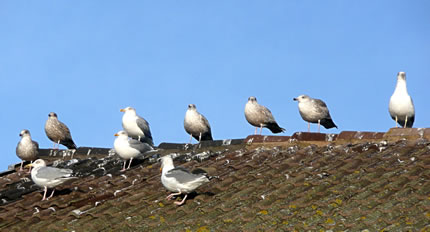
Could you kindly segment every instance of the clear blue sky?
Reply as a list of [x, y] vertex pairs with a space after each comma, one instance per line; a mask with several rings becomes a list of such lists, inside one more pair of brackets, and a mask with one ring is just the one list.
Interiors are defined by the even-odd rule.
[[[114, 133], [121, 129], [121, 107], [134, 106], [140, 115], [149, 121], [155, 144], [163, 142], [187, 142], [189, 137], [183, 128], [183, 121], [188, 103], [196, 104], [198, 110], [208, 118], [215, 139], [243, 138], [252, 133], [255, 129], [245, 121], [243, 110], [249, 96], [256, 96], [259, 102], [270, 109], [280, 125], [288, 131], [284, 135], [307, 130], [307, 124], [300, 117], [294, 97], [304, 93], [325, 101], [339, 130], [334, 129], [321, 131], [337, 133], [343, 130], [386, 131], [395, 125], [388, 112], [388, 103], [395, 86], [397, 72], [406, 71], [409, 92], [415, 102], [416, 114], [415, 127], [429, 127], [430, 111], [429, 99], [430, 73], [430, 1], [376, 1], [372, 0], [354, 1], [248, 1], [86, 1], [0, 1], [0, 70], [2, 149], [0, 170], [6, 170], [8, 164], [20, 162], [14, 152], [21, 129], [29, 129], [34, 140], [38, 141], [42, 149], [53, 146], [44, 133], [44, 123], [52, 110], [70, 129], [77, 146], [113, 147]], [[263, 134], [272, 134], [267, 129]]]

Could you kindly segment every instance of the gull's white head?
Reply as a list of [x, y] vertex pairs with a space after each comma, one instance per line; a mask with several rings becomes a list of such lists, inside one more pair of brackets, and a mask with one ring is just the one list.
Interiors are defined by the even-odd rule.
[[298, 101], [300, 104], [300, 102], [304, 102], [310, 100], [310, 97], [306, 95], [301, 95], [296, 98], [293, 98], [294, 101]]
[[119, 110], [121, 111], [119, 112], [126, 112], [124, 113], [130, 112], [132, 112], [136, 113], [135, 109], [132, 107], [127, 107]]
[[397, 80], [402, 80], [406, 81], [406, 73], [404, 72], [399, 72], [397, 76]]
[[120, 130], [122, 131], [119, 131], [115, 134], [113, 135], [116, 136], [119, 138], [125, 138], [123, 137], [128, 138], [128, 133], [124, 131]]
[[44, 167], [46, 166], [46, 162], [42, 159], [38, 159], [32, 163], [25, 166], [26, 167], [33, 167], [35, 168], [40, 167]]
[[165, 168], [163, 167], [169, 166], [173, 168], [173, 160], [171, 156], [172, 155], [168, 155], [161, 157], [161, 166], [160, 170], [162, 170]]
[[21, 131], [19, 135], [19, 136], [23, 138], [28, 136], [32, 136], [30, 135], [30, 131], [26, 129], [25, 129]]
[[253, 102], [257, 103], [257, 101], [256, 97], [252, 96], [248, 98], [248, 102], [252, 102], [255, 103]]

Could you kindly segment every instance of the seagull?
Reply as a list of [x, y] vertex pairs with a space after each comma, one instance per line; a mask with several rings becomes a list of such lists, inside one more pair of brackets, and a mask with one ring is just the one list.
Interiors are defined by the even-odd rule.
[[194, 174], [190, 172], [186, 169], [182, 167], [174, 167], [173, 160], [170, 155], [168, 155], [161, 157], [162, 164], [161, 165], [162, 174], [161, 177], [161, 181], [164, 187], [173, 193], [165, 198], [169, 200], [174, 196], [182, 194], [186, 194], [182, 201], [175, 201], [174, 204], [179, 205], [184, 204], [188, 194], [192, 192], [197, 188], [203, 184], [209, 182], [209, 178], [203, 173], [199, 174]]
[[114, 142], [114, 147], [115, 151], [121, 158], [125, 159], [122, 171], [126, 170], [125, 166], [128, 159], [130, 160], [129, 164], [127, 169], [129, 169], [131, 165], [133, 158], [138, 157], [136, 156], [142, 155], [150, 151], [155, 151], [152, 146], [146, 143], [130, 138], [129, 140], [127, 132], [123, 131], [120, 131], [115, 134], [117, 137]]
[[191, 142], [193, 137], [200, 142], [203, 141], [211, 141], [213, 140], [211, 132], [211, 128], [208, 121], [203, 115], [198, 112], [195, 105], [194, 104], [190, 104], [188, 105], [188, 109], [186, 112], [184, 122], [184, 127], [187, 133], [190, 134], [190, 144]]
[[327, 129], [335, 127], [337, 128], [331, 117], [328, 109], [326, 104], [321, 100], [312, 98], [306, 95], [301, 95], [296, 98], [293, 98], [294, 101], [298, 101], [298, 106], [300, 114], [303, 120], [308, 121], [308, 132], [310, 132], [310, 123], [318, 123], [318, 132], [320, 132], [320, 125], [323, 125]]
[[140, 141], [153, 145], [153, 140], [149, 126], [149, 123], [143, 118], [136, 114], [136, 110], [131, 107], [127, 107], [123, 109], [120, 109], [121, 112], [125, 112], [122, 118], [122, 125], [124, 129], [128, 134], [131, 137]]
[[255, 133], [253, 134], [257, 134], [257, 130], [259, 126], [260, 128], [260, 136], [262, 132], [262, 128], [265, 127], [269, 129], [272, 133], [278, 133], [286, 131], [285, 130], [285, 129], [280, 127], [275, 120], [270, 110], [264, 106], [258, 104], [256, 97], [252, 96], [248, 98], [248, 101], [245, 106], [245, 115], [246, 119], [251, 125], [255, 127]]
[[50, 140], [54, 142], [53, 149], [55, 149], [55, 144], [58, 144], [57, 150], [59, 148], [59, 144], [61, 144], [65, 146], [69, 149], [75, 149], [77, 148], [71, 136], [70, 130], [69, 129], [65, 124], [58, 120], [57, 115], [56, 113], [52, 112], [48, 115], [49, 117], [45, 124], [45, 132], [47, 136]]
[[[26, 167], [34, 167], [31, 172], [31, 177], [34, 183], [39, 186], [44, 188], [44, 194], [42, 200], [48, 200], [54, 195], [55, 187], [67, 181], [78, 178], [73, 176], [73, 170], [69, 169], [64, 169], [52, 167], [46, 167], [45, 161], [41, 159], [37, 159], [37, 160], [30, 164], [26, 165]], [[51, 195], [46, 199], [47, 188], [53, 188]]]
[[413, 125], [415, 117], [415, 113], [414, 106], [412, 99], [408, 93], [406, 83], [406, 76], [405, 72], [399, 72], [397, 76], [397, 84], [393, 94], [390, 99], [389, 106], [389, 112], [392, 118], [396, 123], [396, 129], [399, 123], [403, 128], [411, 128]]
[[[25, 161], [31, 161], [31, 162], [37, 158], [38, 154], [39, 147], [38, 143], [34, 141], [31, 139], [31, 135], [29, 130], [25, 129], [21, 131], [19, 135], [21, 138], [20, 142], [17, 144], [16, 151], [17, 156], [22, 160], [21, 162], [20, 171], [22, 171], [23, 163]], [[31, 169], [31, 167], [29, 171], [30, 173]]]

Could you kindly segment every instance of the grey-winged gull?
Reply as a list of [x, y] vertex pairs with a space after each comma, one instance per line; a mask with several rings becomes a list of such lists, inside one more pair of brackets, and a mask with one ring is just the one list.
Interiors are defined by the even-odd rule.
[[124, 112], [124, 114], [122, 118], [122, 125], [125, 131], [127, 132], [129, 136], [140, 141], [153, 145], [153, 140], [150, 129], [149, 124], [146, 120], [138, 115], [137, 114], [135, 109], [131, 107], [127, 107], [119, 111]]
[[182, 167], [174, 167], [173, 160], [169, 154], [165, 156], [161, 157], [162, 164], [161, 165], [162, 173], [161, 177], [161, 181], [164, 187], [173, 193], [165, 198], [169, 200], [174, 196], [182, 194], [186, 194], [185, 195], [181, 202], [175, 201], [174, 203], [177, 205], [182, 205], [185, 201], [189, 193], [193, 192], [197, 188], [203, 184], [209, 182], [209, 178], [203, 173], [199, 174], [194, 174], [190, 172], [186, 169]]
[[310, 132], [310, 123], [318, 123], [318, 132], [320, 132], [320, 125], [323, 125], [327, 129], [335, 127], [337, 128], [330, 115], [327, 105], [321, 100], [312, 98], [306, 95], [301, 95], [296, 98], [293, 98], [294, 101], [298, 101], [298, 106], [300, 114], [303, 120], [308, 121], [308, 132]]
[[209, 141], [213, 140], [211, 132], [211, 128], [209, 123], [207, 119], [201, 114], [197, 111], [196, 106], [193, 104], [189, 104], [185, 116], [184, 123], [184, 127], [187, 133], [190, 134], [190, 144], [193, 136], [199, 143], [202, 141]]
[[414, 106], [412, 99], [408, 93], [407, 89], [406, 80], [406, 76], [405, 72], [399, 72], [397, 76], [397, 82], [395, 90], [390, 99], [389, 106], [389, 112], [392, 118], [392, 119], [396, 121], [396, 128], [398, 123], [400, 126], [406, 128], [406, 127], [411, 128], [413, 125], [415, 117], [415, 113]]
[[[46, 199], [49, 200], [53, 195], [55, 190], [55, 187], [67, 181], [78, 178], [73, 176], [73, 170], [69, 169], [64, 169], [52, 167], [47, 167], [45, 161], [40, 158], [32, 163], [25, 166], [33, 167], [33, 170], [31, 172], [31, 177], [34, 183], [39, 186], [44, 188], [44, 193], [42, 201]], [[47, 198], [46, 198], [47, 188], [53, 188], [51, 195]]]
[[259, 104], [258, 103], [256, 97], [252, 96], [248, 98], [248, 101], [245, 106], [245, 115], [246, 119], [251, 125], [255, 127], [255, 133], [253, 134], [257, 134], [257, 130], [259, 126], [260, 130], [260, 135], [261, 135], [263, 127], [267, 128], [273, 133], [278, 133], [286, 131], [285, 130], [285, 129], [280, 127], [275, 120], [270, 110], [264, 106]]
[[153, 147], [152, 146], [148, 144], [131, 138], [129, 140], [127, 132], [123, 131], [120, 131], [115, 134], [117, 137], [114, 142], [114, 147], [115, 151], [121, 158], [125, 160], [124, 162], [123, 169], [120, 171], [125, 171], [126, 169], [125, 168], [127, 160], [130, 160], [129, 164], [127, 169], [129, 169], [131, 165], [133, 158], [135, 158], [140, 155], [144, 155], [146, 153], [151, 151], [155, 151]]
[[[39, 151], [39, 147], [38, 143], [32, 140], [31, 135], [29, 130], [25, 129], [20, 132], [19, 137], [20, 135], [21, 139], [17, 145], [16, 150], [16, 155], [22, 160], [21, 162], [20, 171], [22, 171], [23, 163], [25, 161], [31, 161], [31, 162], [37, 158]], [[31, 169], [31, 167], [29, 171], [30, 173]]]
[[45, 124], [45, 132], [47, 136], [50, 140], [54, 142], [54, 150], [55, 148], [55, 144], [58, 144], [58, 149], [59, 147], [59, 143], [65, 146], [69, 149], [75, 149], [77, 148], [73, 140], [69, 129], [65, 124], [58, 120], [57, 114], [53, 112], [51, 112], [50, 114], [49, 112], [49, 117]]

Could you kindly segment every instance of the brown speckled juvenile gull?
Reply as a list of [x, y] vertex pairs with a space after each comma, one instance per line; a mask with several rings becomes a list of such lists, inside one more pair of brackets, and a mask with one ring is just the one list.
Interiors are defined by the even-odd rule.
[[318, 123], [318, 132], [320, 132], [320, 124], [324, 126], [327, 130], [334, 127], [338, 128], [334, 123], [330, 115], [327, 105], [321, 100], [312, 98], [306, 95], [301, 95], [293, 99], [294, 101], [298, 101], [298, 106], [301, 117], [308, 123], [308, 133], [310, 130], [310, 123]]
[[286, 131], [285, 130], [285, 129], [280, 127], [275, 120], [270, 110], [264, 106], [261, 105], [257, 103], [257, 98], [252, 96], [248, 98], [248, 101], [245, 106], [245, 115], [246, 119], [251, 125], [255, 127], [255, 134], [257, 134], [257, 129], [259, 126], [260, 130], [260, 134], [262, 133], [262, 129], [263, 127], [267, 128], [273, 133], [278, 133]]
[[406, 83], [406, 76], [405, 72], [399, 72], [397, 76], [397, 84], [394, 92], [390, 99], [389, 106], [389, 112], [392, 119], [396, 121], [396, 128], [398, 123], [402, 127], [406, 128], [411, 128], [413, 125], [415, 117], [415, 113], [414, 106], [412, 99], [408, 93]]
[[190, 134], [190, 144], [193, 137], [200, 142], [203, 141], [209, 141], [213, 140], [211, 132], [211, 128], [207, 119], [201, 114], [196, 110], [196, 106], [194, 104], [190, 104], [189, 106], [188, 104], [188, 109], [186, 112], [184, 122], [184, 127], [187, 133]]
[[[39, 151], [39, 147], [38, 143], [32, 140], [31, 135], [29, 130], [25, 129], [21, 131], [19, 135], [21, 138], [20, 142], [17, 144], [16, 151], [17, 156], [22, 160], [21, 162], [20, 171], [22, 171], [23, 163], [25, 161], [31, 161], [31, 162], [37, 158]], [[30, 168], [29, 173], [31, 170]]]
[[71, 136], [70, 130], [69, 129], [65, 124], [58, 120], [57, 115], [56, 113], [52, 112], [50, 114], [49, 112], [49, 117], [45, 125], [45, 132], [47, 136], [50, 140], [54, 142], [54, 150], [55, 148], [55, 144], [61, 144], [65, 146], [70, 149], [75, 149], [77, 148]]

